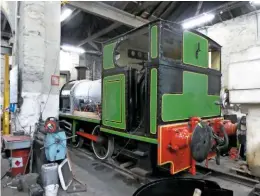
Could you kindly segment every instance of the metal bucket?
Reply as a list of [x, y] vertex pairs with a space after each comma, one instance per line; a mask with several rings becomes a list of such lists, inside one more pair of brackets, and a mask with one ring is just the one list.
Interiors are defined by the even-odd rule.
[[223, 189], [216, 183], [212, 181], [184, 178], [169, 178], [165, 179], [161, 179], [147, 184], [138, 189], [133, 195], [134, 196], [168, 196], [192, 196], [196, 195], [211, 196], [233, 196], [233, 191]]

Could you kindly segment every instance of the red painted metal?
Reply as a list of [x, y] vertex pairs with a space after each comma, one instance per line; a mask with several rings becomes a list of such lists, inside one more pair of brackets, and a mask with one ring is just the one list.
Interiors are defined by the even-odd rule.
[[239, 155], [238, 154], [239, 152], [237, 148], [236, 147], [232, 147], [229, 152], [229, 158], [233, 160], [237, 159]]
[[12, 150], [11, 153], [11, 174], [13, 178], [19, 174], [23, 174], [22, 175], [25, 173], [29, 173], [26, 171], [26, 167], [29, 157], [29, 155], [30, 149], [18, 149], [16, 150]]
[[[208, 163], [210, 159], [216, 156], [216, 152], [211, 151], [211, 153], [210, 151], [205, 161], [205, 167], [209, 168], [208, 167]], [[215, 145], [216, 141], [215, 143], [215, 139], [213, 142], [213, 145]]]
[[159, 142], [158, 149], [158, 165], [163, 165], [167, 163], [171, 164], [171, 168], [170, 170], [171, 174], [174, 174], [183, 170], [190, 168], [192, 163], [191, 152], [189, 146], [191, 134], [189, 130], [188, 122], [184, 124], [178, 124], [162, 126], [159, 127], [159, 133], [158, 138]]
[[76, 134], [88, 139], [92, 140], [96, 142], [98, 141], [98, 136], [93, 135], [88, 133], [80, 132], [76, 132]]
[[237, 126], [237, 124], [234, 124], [229, 121], [225, 121], [223, 122], [224, 126], [226, 132], [229, 136], [234, 135], [236, 134]]
[[13, 178], [19, 174], [23, 174], [27, 172], [26, 169], [26, 167], [28, 163], [30, 149], [31, 141], [31, 137], [29, 136], [20, 136], [6, 135], [1, 138], [3, 138], [4, 146], [4, 150], [11, 150], [10, 162], [11, 168], [11, 174]]
[[55, 121], [50, 120], [46, 122], [45, 123], [45, 130], [46, 132], [53, 133], [57, 131], [57, 125]]
[[191, 162], [191, 166], [189, 170], [189, 171], [192, 175], [196, 175], [196, 161], [195, 160], [191, 158], [192, 159]]
[[[214, 132], [221, 137], [221, 127], [223, 126], [228, 135], [232, 135], [236, 133], [236, 125], [231, 123], [229, 120], [223, 120], [223, 118], [215, 118], [206, 120], [202, 120], [197, 117], [193, 117], [188, 121], [190, 122], [175, 124], [159, 126], [158, 130], [158, 165], [170, 164], [170, 170], [171, 174], [174, 174], [184, 170], [189, 169], [189, 171], [192, 175], [196, 175], [196, 161], [192, 158], [191, 154], [190, 145], [192, 133], [194, 129], [199, 122], [203, 122], [211, 126]], [[217, 155], [215, 152], [210, 152], [208, 156], [206, 162], [206, 166], [209, 159]]]

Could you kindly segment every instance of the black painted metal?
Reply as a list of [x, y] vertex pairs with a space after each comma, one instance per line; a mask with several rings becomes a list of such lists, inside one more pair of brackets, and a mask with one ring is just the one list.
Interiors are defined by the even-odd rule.
[[217, 183], [212, 181], [195, 179], [187, 178], [165, 178], [167, 179], [162, 179], [151, 182], [143, 186], [136, 191], [133, 195], [134, 196], [148, 196], [146, 195], [153, 196], [163, 195], [166, 196], [188, 196], [197, 195], [197, 194], [194, 194], [196, 188], [201, 194], [198, 194], [198, 195], [209, 196], [219, 196], [217, 195], [226, 196], [233, 196], [233, 191], [221, 188]]
[[86, 79], [86, 73], [87, 67], [85, 66], [78, 66], [76, 67], [75, 67], [77, 71], [77, 80], [82, 80]]
[[[156, 59], [151, 62], [152, 66], [158, 65], [158, 85], [157, 120], [158, 125], [162, 125], [172, 123], [174, 122], [163, 122], [161, 118], [162, 114], [161, 115], [162, 107], [162, 98], [163, 94], [181, 94], [183, 91], [183, 80], [182, 76], [183, 71], [196, 72], [194, 73], [204, 74], [208, 76], [208, 95], [219, 95], [221, 86], [221, 71], [184, 64], [181, 59], [174, 59], [163, 57], [162, 36], [166, 36], [163, 33], [163, 29], [168, 29], [166, 30], [171, 31], [174, 36], [179, 40], [183, 40], [183, 30], [180, 25], [173, 22], [167, 21], [159, 21], [159, 50], [160, 54], [158, 59]], [[212, 47], [217, 50], [221, 50], [221, 46], [209, 38], [195, 30], [189, 30], [204, 37], [209, 41], [209, 47]], [[181, 121], [173, 121], [176, 123]]]
[[201, 123], [199, 123], [195, 128], [192, 134], [191, 142], [190, 146], [193, 159], [197, 161], [197, 162], [201, 162], [205, 160], [207, 157], [212, 146], [212, 143], [211, 130], [208, 126], [208, 125]]

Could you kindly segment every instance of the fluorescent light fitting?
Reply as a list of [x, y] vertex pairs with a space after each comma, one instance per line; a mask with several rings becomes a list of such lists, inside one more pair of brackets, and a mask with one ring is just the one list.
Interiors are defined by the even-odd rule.
[[61, 46], [62, 50], [69, 52], [76, 53], [77, 53], [81, 54], [85, 52], [85, 50], [83, 48], [71, 46], [72, 45], [63, 45]]
[[185, 29], [194, 28], [192, 27], [198, 26], [202, 24], [206, 23], [213, 20], [215, 16], [214, 14], [204, 14], [200, 16], [195, 18], [183, 23], [182, 26]]
[[260, 0], [256, 0], [254, 1], [250, 1], [250, 4], [253, 5], [260, 5]]
[[71, 15], [73, 11], [71, 9], [65, 8], [62, 12], [60, 18], [61, 23], [63, 21]]

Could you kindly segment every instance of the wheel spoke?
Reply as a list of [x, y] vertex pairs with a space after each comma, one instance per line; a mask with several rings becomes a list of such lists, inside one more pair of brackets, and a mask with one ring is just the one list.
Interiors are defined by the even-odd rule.
[[108, 150], [103, 147], [102, 150], [103, 156], [106, 155], [107, 151]]
[[101, 144], [93, 141], [91, 143], [94, 153], [97, 157], [98, 158], [102, 160], [106, 159], [107, 157], [112, 156], [113, 151], [114, 147], [114, 140], [112, 139], [106, 138], [106, 135], [103, 134], [99, 131], [99, 126], [96, 126], [92, 132], [93, 135], [100, 136], [101, 138], [101, 133], [102, 135], [102, 137], [105, 138], [104, 141], [105, 142]]

